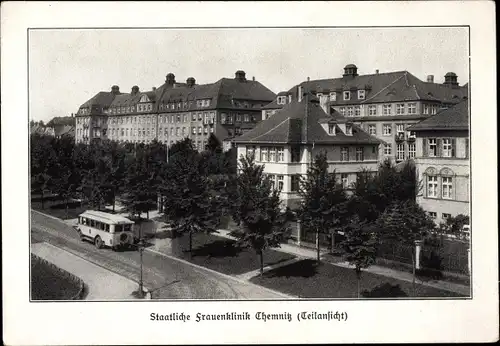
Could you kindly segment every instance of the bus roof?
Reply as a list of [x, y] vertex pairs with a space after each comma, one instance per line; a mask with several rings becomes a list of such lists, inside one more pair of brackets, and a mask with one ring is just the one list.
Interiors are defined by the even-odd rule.
[[111, 224], [134, 224], [134, 222], [127, 218], [119, 215], [107, 213], [100, 211], [88, 210], [78, 216], [83, 217], [88, 217], [98, 221], [102, 221]]

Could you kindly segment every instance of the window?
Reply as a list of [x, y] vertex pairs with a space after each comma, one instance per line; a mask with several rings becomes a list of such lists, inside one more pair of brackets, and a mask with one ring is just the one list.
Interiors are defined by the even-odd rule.
[[354, 113], [353, 112], [353, 107], [351, 106], [349, 107], [347, 107], [347, 115], [348, 117], [352, 117]]
[[392, 145], [390, 144], [384, 144], [384, 155], [391, 155], [392, 153]]
[[191, 116], [192, 120], [192, 121], [196, 121], [196, 117], [197, 119], [196, 114], [197, 113], [192, 113], [192, 118]]
[[246, 156], [249, 157], [254, 157], [256, 148], [255, 146], [246, 146]]
[[361, 107], [359, 106], [355, 106], [354, 109], [354, 115], [356, 116], [360, 116], [361, 114]]
[[384, 104], [383, 107], [383, 115], [391, 115], [392, 107], [392, 105], [390, 104]]
[[368, 125], [368, 131], [370, 135], [376, 135], [376, 125]]
[[339, 113], [343, 116], [345, 116], [345, 107], [340, 107], [339, 109]]
[[249, 122], [250, 120], [250, 118], [248, 114], [244, 114], [244, 122]]
[[442, 141], [442, 149], [443, 157], [452, 157], [452, 140], [449, 138], [444, 138]]
[[431, 114], [433, 115], [437, 113], [438, 107], [437, 105], [431, 105]]
[[236, 114], [236, 122], [241, 122], [241, 114]]
[[192, 128], [192, 133], [193, 135], [196, 134], [196, 127], [192, 127], [191, 130]]
[[186, 132], [186, 128], [184, 127], [182, 127], [182, 135], [185, 136]]
[[386, 136], [390, 136], [392, 133], [392, 125], [390, 124], [384, 124], [383, 127], [383, 135]]
[[343, 147], [342, 146], [341, 151], [340, 161], [349, 161], [349, 148], [347, 147]]
[[277, 104], [283, 105], [286, 104], [286, 96], [278, 96], [277, 100]]
[[171, 136], [174, 135], [174, 128], [172, 128], [174, 127], [170, 128], [170, 134]]
[[184, 114], [184, 122], [188, 122], [189, 120], [189, 114]]
[[396, 130], [397, 134], [401, 134], [402, 132], [404, 135], [404, 124], [397, 124], [396, 126]]
[[181, 115], [179, 114], [177, 114], [176, 119], [177, 123], [180, 123], [181, 121]]
[[404, 160], [405, 158], [405, 149], [404, 144], [398, 144], [397, 147], [397, 160]]
[[282, 191], [284, 187], [284, 176], [282, 175], [278, 175], [277, 179], [278, 181], [278, 190]]
[[401, 114], [405, 114], [405, 104], [396, 104], [396, 114], [400, 115]]
[[278, 162], [282, 162], [286, 161], [284, 159], [284, 148], [282, 147], [278, 147], [277, 150], [277, 160]]
[[452, 177], [442, 177], [442, 198], [447, 199], [452, 199], [452, 192], [453, 186], [452, 181]]
[[268, 148], [266, 147], [262, 147], [261, 150], [260, 160], [263, 162], [267, 162], [268, 160]]
[[208, 134], [208, 127], [204, 127], [204, 133], [207, 134]]
[[429, 217], [434, 218], [432, 219], [436, 219], [437, 217], [437, 213], [435, 212], [428, 212]]
[[226, 115], [225, 113], [221, 113], [221, 124], [225, 124], [226, 122]]
[[336, 93], [334, 92], [330, 92], [329, 97], [330, 95], [330, 101], [336, 101]]
[[272, 147], [270, 148], [269, 149], [269, 161], [271, 162], [275, 162], [276, 160], [276, 148]]
[[417, 110], [416, 103], [409, 103], [408, 106], [408, 114], [416, 114], [417, 112]]
[[447, 213], [442, 213], [442, 219], [445, 220], [451, 217], [451, 214]]
[[428, 176], [427, 179], [427, 197], [432, 198], [437, 198], [438, 183], [437, 182], [437, 176]]
[[350, 91], [344, 91], [343, 94], [343, 99], [346, 100], [350, 100]]
[[429, 151], [428, 155], [431, 157], [436, 157], [437, 155], [437, 139], [433, 138], [428, 139]]
[[272, 189], [275, 189], [275, 182], [276, 176], [272, 174], [269, 174], [268, 177]]
[[229, 115], [228, 115], [227, 119], [227, 123], [229, 124], [233, 124], [233, 115], [231, 114]]
[[412, 159], [415, 158], [416, 154], [416, 147], [415, 143], [410, 143], [408, 146], [408, 158]]
[[300, 175], [296, 174], [291, 176], [291, 191], [294, 192], [298, 192], [300, 188]]
[[372, 106], [368, 106], [368, 112], [369, 116], [373, 116], [377, 115], [377, 107], [374, 105], [370, 105]]
[[202, 127], [198, 127], [198, 134], [202, 134]]
[[344, 134], [348, 135], [352, 135], [352, 125], [346, 124], [346, 133]]
[[335, 124], [328, 124], [328, 133], [331, 135], [335, 135]]
[[363, 161], [364, 159], [364, 148], [362, 147], [357, 147], [356, 150], [356, 161]]
[[343, 187], [343, 188], [347, 188], [349, 184], [348, 175], [349, 174], [341, 174], [341, 183]]
[[358, 90], [358, 99], [363, 100], [365, 99], [365, 90]]
[[423, 104], [423, 114], [429, 114], [430, 112], [430, 105], [428, 104]]
[[294, 162], [300, 162], [300, 147], [298, 146], [293, 146], [291, 149], [291, 161]]
[[175, 131], [176, 136], [179, 136], [180, 132], [180, 128], [178, 126], [176, 129], [176, 133]]

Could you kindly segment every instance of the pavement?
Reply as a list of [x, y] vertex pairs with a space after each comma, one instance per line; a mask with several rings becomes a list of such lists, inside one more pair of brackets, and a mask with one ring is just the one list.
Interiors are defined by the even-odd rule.
[[[69, 252], [45, 242], [32, 244], [31, 252], [39, 257], [44, 259], [62, 269], [73, 274], [83, 280], [86, 286], [88, 293], [84, 299], [87, 300], [113, 300], [136, 299], [132, 296], [132, 292], [138, 289], [138, 283], [126, 278], [100, 266], [96, 265]], [[146, 296], [150, 298], [150, 294]]]
[[[297, 298], [258, 285], [193, 264], [148, 247], [143, 253], [142, 260], [137, 250], [115, 251], [108, 249], [97, 249], [89, 242], [81, 241], [74, 230], [69, 226], [71, 220], [63, 221], [54, 217], [32, 210], [31, 215], [31, 246], [37, 247], [37, 243], [46, 242], [73, 254], [98, 266], [103, 267], [135, 283], [139, 281], [140, 270], [142, 262], [144, 284], [152, 294], [152, 299], [204, 299], [235, 300], [256, 299], [260, 300]], [[117, 286], [108, 280], [108, 285], [113, 287]]]

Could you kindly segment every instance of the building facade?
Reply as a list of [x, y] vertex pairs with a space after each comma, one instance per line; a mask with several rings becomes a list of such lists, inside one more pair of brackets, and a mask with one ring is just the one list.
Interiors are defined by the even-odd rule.
[[443, 84], [435, 83], [432, 75], [428, 76], [426, 82], [422, 81], [407, 71], [400, 71], [385, 73], [379, 73], [364, 75], [358, 75], [356, 65], [350, 64], [345, 67], [342, 77], [333, 79], [309, 80], [298, 85], [286, 92], [279, 93], [274, 101], [265, 107], [263, 111], [263, 116], [270, 116], [289, 102], [295, 99], [299, 100], [305, 89], [317, 96], [324, 111], [329, 113], [333, 110], [350, 119], [368, 133], [378, 138], [384, 142], [380, 147], [380, 159], [389, 158], [397, 162], [414, 158], [416, 154], [416, 147], [415, 134], [408, 130], [411, 125], [419, 122], [437, 113], [440, 109], [449, 107], [462, 101], [468, 97], [468, 85], [459, 86], [456, 74], [452, 72], [446, 73]]
[[322, 109], [317, 98], [311, 95], [288, 103], [270, 117], [260, 123], [252, 130], [235, 139], [238, 157], [249, 155], [253, 155], [257, 164], [264, 164], [264, 173], [269, 175], [275, 187], [280, 190], [282, 200], [284, 205], [293, 209], [298, 205], [299, 199], [298, 191], [300, 177], [306, 175], [316, 155], [322, 152], [326, 153], [330, 172], [335, 171], [340, 182], [347, 188], [355, 183], [357, 175], [363, 170], [376, 172], [378, 163], [378, 147], [381, 141], [365, 132], [350, 120], [335, 112], [328, 114]]
[[415, 160], [419, 180], [423, 186], [417, 197], [417, 201], [434, 219], [437, 224], [445, 222], [448, 217], [460, 214], [469, 215], [470, 191], [469, 128], [469, 119], [468, 102], [464, 101], [429, 118], [411, 127], [410, 130], [416, 133], [417, 154]]
[[236, 71], [234, 79], [223, 78], [214, 83], [198, 85], [193, 77], [188, 78], [185, 83], [177, 83], [173, 74], [169, 73], [163, 85], [150, 91], [140, 92], [138, 87], [134, 86], [130, 94], [120, 93], [117, 86], [112, 87], [111, 93], [101, 92], [82, 105], [77, 114], [77, 134], [76, 141], [87, 143], [94, 138], [106, 138], [117, 141], [136, 143], [148, 143], [155, 139], [170, 145], [184, 138], [190, 138], [199, 150], [203, 150], [211, 133], [222, 141], [234, 138], [250, 130], [261, 120], [262, 108], [275, 99], [275, 94], [255, 79], [247, 80], [244, 71]]

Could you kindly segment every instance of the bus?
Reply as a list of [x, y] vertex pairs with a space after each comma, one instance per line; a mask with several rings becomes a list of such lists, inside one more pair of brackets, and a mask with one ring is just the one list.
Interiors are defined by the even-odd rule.
[[125, 217], [104, 212], [91, 210], [88, 210], [79, 215], [77, 225], [75, 227], [81, 240], [89, 240], [99, 249], [105, 246], [111, 247], [114, 251], [122, 247], [131, 247], [134, 243], [134, 236], [132, 228], [134, 222]]

